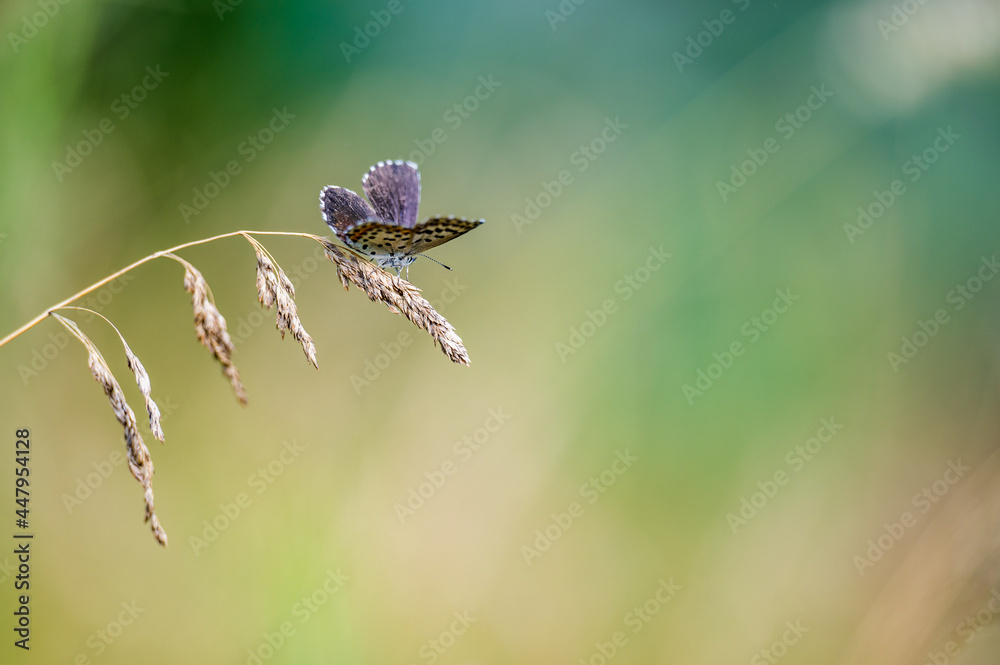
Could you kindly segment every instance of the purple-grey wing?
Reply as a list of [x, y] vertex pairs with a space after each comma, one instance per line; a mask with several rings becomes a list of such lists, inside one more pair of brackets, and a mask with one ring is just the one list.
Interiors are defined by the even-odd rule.
[[343, 237], [347, 230], [361, 222], [376, 217], [375, 211], [366, 201], [353, 191], [335, 186], [326, 186], [322, 191], [320, 197], [320, 207], [324, 221], [331, 227], [338, 236]]
[[363, 178], [364, 191], [378, 215], [381, 219], [409, 228], [416, 224], [420, 197], [420, 176], [417, 165], [411, 162], [392, 161], [380, 162], [371, 168]]

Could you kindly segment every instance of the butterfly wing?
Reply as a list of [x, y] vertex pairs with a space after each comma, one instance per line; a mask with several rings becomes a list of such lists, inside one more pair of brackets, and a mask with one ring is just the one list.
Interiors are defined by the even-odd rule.
[[378, 221], [368, 221], [352, 227], [345, 234], [345, 241], [366, 254], [380, 256], [388, 255], [393, 256], [402, 256], [408, 254], [414, 235], [414, 230], [389, 223]]
[[320, 207], [323, 218], [339, 237], [343, 239], [348, 230], [362, 222], [376, 217], [376, 213], [366, 201], [353, 191], [335, 186], [327, 186], [321, 191], [320, 200]]
[[453, 217], [436, 217], [414, 226], [412, 242], [408, 253], [415, 255], [454, 239], [483, 224], [484, 220], [471, 220]]
[[407, 228], [412, 228], [416, 224], [420, 197], [420, 176], [417, 165], [411, 162], [391, 161], [380, 162], [371, 168], [363, 178], [363, 187], [368, 198], [380, 218]]

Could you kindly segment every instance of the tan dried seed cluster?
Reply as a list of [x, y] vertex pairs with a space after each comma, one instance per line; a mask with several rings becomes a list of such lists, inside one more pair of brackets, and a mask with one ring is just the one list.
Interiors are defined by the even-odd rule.
[[158, 406], [151, 396], [151, 383], [148, 373], [136, 355], [122, 337], [128, 365], [133, 372], [140, 392], [143, 396], [149, 419], [150, 430], [154, 437], [163, 443], [165, 439], [161, 423], [161, 414]]
[[149, 451], [139, 433], [134, 413], [127, 403], [121, 388], [103, 357], [95, 345], [78, 327], [73, 321], [53, 312], [49, 314], [58, 320], [75, 336], [84, 344], [88, 351], [88, 364], [94, 377], [102, 387], [108, 398], [116, 418], [123, 427], [131, 474], [143, 485], [145, 504], [145, 521], [149, 522], [155, 538], [162, 545], [167, 545], [167, 536], [158, 519], [155, 512], [152, 478], [154, 470]]
[[257, 275], [256, 280], [259, 299], [262, 305], [269, 309], [274, 305], [277, 305], [276, 326], [283, 338], [286, 330], [291, 332], [294, 339], [300, 343], [308, 361], [318, 369], [315, 344], [304, 328], [299, 318], [294, 300], [294, 286], [284, 273], [259, 246], [255, 245], [257, 264]]
[[185, 270], [184, 287], [192, 296], [195, 329], [199, 342], [209, 349], [222, 366], [224, 373], [229, 379], [237, 399], [244, 404], [248, 403], [245, 388], [241, 382], [238, 370], [233, 363], [232, 358], [234, 347], [226, 326], [226, 321], [209, 297], [207, 284], [202, 274], [189, 263], [184, 262]]
[[470, 359], [462, 341], [451, 324], [432, 307], [428, 301], [421, 296], [418, 288], [408, 282], [390, 274], [342, 247], [324, 239], [323, 243], [328, 257], [335, 265], [340, 279], [346, 290], [351, 282], [365, 292], [372, 301], [383, 302], [392, 312], [406, 316], [413, 324], [429, 333], [448, 358], [457, 364], [470, 365]]

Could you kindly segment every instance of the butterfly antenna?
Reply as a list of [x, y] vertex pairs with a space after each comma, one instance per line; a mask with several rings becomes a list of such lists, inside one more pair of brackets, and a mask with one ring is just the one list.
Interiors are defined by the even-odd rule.
[[440, 265], [446, 269], [452, 272], [452, 268], [436, 260], [429, 256], [422, 254], [418, 254], [417, 256], [423, 257], [428, 259]]

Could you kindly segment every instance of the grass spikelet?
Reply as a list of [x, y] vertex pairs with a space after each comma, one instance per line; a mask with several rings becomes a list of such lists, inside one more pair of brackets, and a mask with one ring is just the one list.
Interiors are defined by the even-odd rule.
[[149, 375], [140, 361], [122, 337], [128, 366], [133, 372], [140, 392], [143, 396], [149, 420], [150, 431], [157, 440], [163, 442], [165, 438], [161, 423], [161, 414], [157, 405], [151, 396], [151, 383]]
[[242, 404], [247, 404], [247, 396], [238, 371], [232, 361], [234, 347], [226, 326], [226, 321], [209, 297], [209, 288], [202, 274], [188, 262], [172, 256], [185, 266], [184, 288], [191, 294], [195, 329], [199, 342], [211, 351], [213, 355], [222, 366], [225, 375], [229, 380], [237, 398]]
[[139, 433], [134, 413], [126, 401], [121, 388], [103, 357], [95, 345], [78, 327], [74, 322], [53, 312], [49, 312], [72, 334], [84, 344], [88, 351], [88, 364], [94, 377], [102, 387], [110, 403], [116, 418], [123, 428], [125, 441], [128, 452], [129, 466], [131, 473], [144, 487], [145, 513], [145, 521], [149, 522], [155, 538], [162, 545], [167, 546], [167, 536], [156, 516], [152, 486], [152, 478], [154, 470], [149, 451]]
[[255, 247], [257, 262], [257, 285], [259, 301], [268, 309], [273, 305], [277, 305], [276, 326], [283, 338], [286, 330], [291, 332], [294, 339], [300, 343], [307, 359], [318, 370], [315, 345], [311, 337], [305, 330], [297, 313], [297, 307], [294, 301], [294, 287], [283, 271], [270, 258], [259, 243], [253, 242]]
[[428, 301], [421, 296], [418, 288], [406, 281], [390, 274], [351, 252], [323, 238], [322, 241], [329, 259], [335, 264], [338, 275], [345, 289], [352, 283], [365, 292], [372, 301], [383, 302], [392, 312], [406, 316], [413, 324], [429, 333], [447, 357], [457, 364], [470, 365], [470, 359], [461, 339], [449, 322], [432, 307]]
[[256, 284], [259, 300], [262, 306], [269, 309], [275, 304], [275, 292], [274, 285], [270, 283], [269, 278], [273, 277], [273, 271], [267, 270], [270, 262], [264, 254], [257, 248], [256, 253], [257, 259]]

